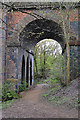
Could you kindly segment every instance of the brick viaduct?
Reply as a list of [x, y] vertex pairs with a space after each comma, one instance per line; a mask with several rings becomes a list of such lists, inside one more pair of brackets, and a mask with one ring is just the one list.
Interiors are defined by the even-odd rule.
[[[15, 10], [10, 12], [4, 12], [4, 16], [3, 18], [4, 22], [2, 22], [2, 34], [0, 35], [2, 39], [2, 43], [1, 41], [0, 44], [2, 55], [0, 56], [2, 56], [0, 65], [2, 69], [2, 71], [0, 71], [2, 80], [7, 79], [17, 79], [19, 80], [19, 84], [23, 81], [29, 82], [28, 83], [29, 86], [33, 84], [34, 83], [33, 70], [33, 61], [34, 55], [33, 51], [35, 46], [39, 41], [44, 39], [49, 38], [56, 40], [61, 46], [63, 50], [63, 55], [66, 56], [66, 51], [65, 42], [62, 24], [61, 15], [60, 10], [56, 8], [57, 9], [50, 9], [50, 7], [46, 7], [42, 6], [41, 7], [40, 9], [38, 5], [33, 5], [33, 4], [30, 6], [26, 4], [22, 4], [22, 6], [19, 4], [15, 4], [16, 8], [17, 8], [21, 9], [19, 11]], [[70, 9], [70, 43], [69, 41], [70, 47], [70, 51], [71, 61], [70, 65], [71, 65], [70, 69], [72, 70], [71, 77], [73, 80], [79, 71], [78, 68], [78, 63], [80, 60], [78, 61], [80, 55], [79, 50], [80, 52], [80, 40], [79, 27], [80, 29], [79, 23], [80, 21], [78, 16], [79, 12], [79, 9], [77, 8], [73, 8], [75, 9]], [[65, 8], [64, 10], [63, 8], [62, 13], [63, 14], [65, 21], [66, 25], [66, 29], [68, 33], [67, 13]], [[29, 14], [28, 13], [34, 14], [36, 16], [35, 17]], [[25, 12], [20, 12], [23, 10]], [[74, 56], [72, 54], [73, 52]], [[65, 48], [65, 53], [64, 51]], [[74, 59], [75, 57], [75, 61]]]

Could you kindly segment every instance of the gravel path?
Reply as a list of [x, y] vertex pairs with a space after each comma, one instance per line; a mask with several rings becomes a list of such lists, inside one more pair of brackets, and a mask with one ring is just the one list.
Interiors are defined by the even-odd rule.
[[41, 85], [36, 85], [38, 86], [26, 92], [24, 97], [21, 98], [16, 100], [15, 101], [12, 105], [11, 107], [7, 108], [4, 110], [3, 111], [3, 118], [78, 118], [78, 111], [75, 109], [70, 109], [70, 110], [67, 108], [63, 109], [59, 107], [55, 106], [53, 106], [47, 102], [43, 101], [41, 97], [41, 96], [45, 89], [44, 90], [45, 86], [44, 88], [45, 85], [43, 84], [39, 84]]

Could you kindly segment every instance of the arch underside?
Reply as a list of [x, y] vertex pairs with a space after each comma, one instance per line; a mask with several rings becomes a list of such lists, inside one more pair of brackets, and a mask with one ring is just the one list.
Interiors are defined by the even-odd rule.
[[19, 39], [23, 48], [27, 49], [34, 50], [35, 45], [40, 41], [44, 39], [53, 39], [57, 41], [59, 44], [60, 42], [61, 47], [64, 48], [64, 40], [63, 31], [59, 24], [58, 24], [55, 22], [51, 20], [43, 19], [39, 19], [35, 20], [29, 23], [23, 30], [20, 34], [20, 39]]

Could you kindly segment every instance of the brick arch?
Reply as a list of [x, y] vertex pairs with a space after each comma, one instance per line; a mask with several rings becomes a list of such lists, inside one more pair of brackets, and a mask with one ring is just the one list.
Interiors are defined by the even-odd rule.
[[23, 19], [22, 19], [17, 23], [15, 28], [18, 32], [18, 36], [19, 34], [22, 30], [23, 30], [25, 26], [37, 18], [34, 18], [34, 17], [30, 15], [25, 15], [27, 16], [23, 17]]
[[[47, 39], [54, 39], [61, 44], [62, 48], [64, 48], [64, 36], [62, 27], [57, 23], [51, 20], [43, 19], [38, 19], [34, 20], [27, 25], [25, 27], [20, 34], [20, 41], [23, 48], [31, 50], [28, 48], [32, 48], [32, 51], [34, 47], [40, 40]], [[37, 36], [37, 33], [38, 35], [41, 31], [41, 35], [39, 39]]]
[[[24, 28], [32, 22], [36, 20], [37, 20], [36, 18], [32, 17], [33, 16], [26, 14], [28, 15], [22, 15], [22, 18], [21, 15], [19, 15], [19, 18], [17, 18], [17, 15], [15, 20], [14, 18], [14, 21], [16, 24], [10, 27], [14, 28], [12, 30], [12, 34], [10, 33], [11, 31], [10, 32], [11, 28], [10, 30], [9, 25], [12, 25], [10, 24], [9, 23], [7, 30], [8, 28], [9, 35], [7, 37], [7, 48], [6, 57], [6, 61], [7, 65], [6, 63], [8, 69], [8, 73], [5, 74], [7, 74], [7, 78], [11, 78], [12, 77], [12, 73], [15, 77], [13, 78], [22, 79], [18, 76], [21, 76], [21, 70], [20, 72], [21, 68], [21, 59], [19, 59], [23, 53], [21, 53], [21, 49], [20, 51], [21, 47], [19, 48], [18, 46], [22, 45], [21, 44], [19, 38], [20, 38], [20, 34], [24, 29]], [[53, 17], [49, 16], [46, 17], [47, 20], [52, 20], [52, 21], [57, 23], [57, 24], [61, 25], [61, 23], [62, 22], [58, 21], [57, 16], [58, 18], [57, 14], [55, 18], [55, 14]], [[13, 21], [12, 15], [9, 22], [9, 19], [7, 22], [10, 23], [8, 22], [15, 24], [13, 22]], [[72, 17], [73, 18], [77, 17], [72, 13], [74, 15], [71, 15]], [[73, 22], [77, 21], [77, 18], [76, 20], [74, 19], [72, 19]], [[19, 20], [16, 22], [16, 18], [17, 19]], [[26, 52], [24, 48], [23, 50], [22, 48], [22, 51], [24, 50]], [[20, 13], [19, 14], [24, 14], [22, 13], [18, 12]], [[38, 19], [39, 20], [40, 20], [40, 16]], [[31, 45], [30, 50], [31, 48], [31, 47], [34, 45]], [[73, 31], [74, 32], [75, 32], [74, 28]], [[16, 63], [20, 63], [20, 65], [18, 64]], [[77, 70], [75, 73], [76, 75]], [[45, 17], [45, 16], [46, 15], [42, 16]], [[68, 22], [66, 21], [65, 21], [66, 23]], [[14, 52], [14, 49], [16, 51]], [[34, 41], [37, 42], [39, 41]], [[72, 47], [71, 49], [73, 50]], [[15, 53], [16, 53], [17, 54], [13, 54]], [[15, 60], [14, 58], [15, 55]], [[36, 10], [35, 12], [37, 12]], [[9, 58], [10, 56], [10, 60]], [[73, 68], [75, 68], [74, 66]], [[20, 67], [20, 71], [19, 69]], [[71, 21], [71, 18], [70, 19]], [[42, 38], [41, 39], [42, 41]]]
[[[36, 20], [36, 19], [43, 19], [41, 17], [48, 19], [48, 20], [53, 20], [55, 22], [62, 25], [62, 22], [59, 21], [60, 20], [60, 16], [59, 15], [56, 15], [56, 12], [53, 17], [51, 16], [53, 14], [50, 10], [48, 11], [49, 13], [47, 17], [46, 15], [42, 14], [39, 13], [39, 11], [35, 11], [33, 10], [33, 12], [35, 12], [37, 14], [40, 15], [40, 16], [37, 16], [37, 18], [34, 17], [30, 15], [27, 14], [27, 15], [23, 16], [22, 19], [19, 20], [19, 22], [16, 25], [14, 29], [14, 30], [16, 29], [20, 33], [24, 29], [25, 26], [28, 25], [29, 23], [32, 22], [33, 20]], [[50, 14], [50, 16], [49, 15]], [[40, 16], [42, 16], [40, 17]], [[23, 14], [23, 13], [22, 13]]]
[[[34, 18], [33, 16], [29, 15], [28, 14], [24, 16], [24, 14], [23, 17], [21, 17], [21, 19], [18, 18], [19, 20], [18, 22], [14, 21], [15, 22], [14, 27], [10, 25], [11, 29], [13, 29], [13, 33], [11, 35], [8, 35], [8, 38], [7, 38], [8, 40], [7, 40], [7, 44], [8, 46], [13, 46], [14, 45], [14, 46], [20, 46], [19, 35], [21, 31], [24, 29], [24, 27], [32, 21], [35, 20], [36, 18]], [[8, 32], [10, 32], [10, 27], [9, 29]], [[22, 13], [23, 14], [23, 13]], [[15, 16], [16, 17], [16, 16]], [[8, 21], [9, 22], [9, 21]], [[13, 22], [13, 21], [12, 22]]]
[[[13, 34], [12, 35], [9, 35], [9, 40], [7, 41], [7, 43], [9, 46], [10, 44], [14, 44], [14, 47], [15, 45], [20, 45], [20, 41], [19, 41], [19, 35], [23, 30], [31, 22], [35, 20], [38, 18], [38, 19], [42, 19], [40, 17], [37, 17], [37, 18], [34, 17], [28, 14], [21, 13], [20, 12], [18, 14], [20, 14], [19, 17], [17, 16], [16, 15], [14, 16], [14, 15], [11, 15], [14, 16], [13, 19], [14, 17], [18, 17], [18, 20], [16, 21], [16, 19], [14, 20], [14, 27], [13, 27], [13, 31], [15, 31], [15, 32], [13, 32]], [[54, 15], [52, 18], [51, 16], [39, 15], [49, 20], [53, 20], [55, 22], [59, 24], [61, 24], [59, 20], [60, 19], [59, 16]], [[39, 13], [39, 10], [37, 14], [41, 14]], [[33, 11], [34, 12], [36, 13], [37, 11]], [[52, 14], [52, 12], [50, 14]], [[32, 12], [32, 11], [31, 11]], [[13, 21], [12, 22], [13, 22]]]
[[[16, 16], [16, 11], [13, 13], [11, 13], [8, 15], [10, 20], [8, 20], [8, 23], [13, 22], [10, 24], [13, 24], [13, 31], [12, 35], [8, 35], [10, 36], [6, 39], [8, 39], [7, 42], [8, 47], [9, 46], [13, 45], [11, 46], [15, 45], [13, 46], [19, 46], [20, 45], [19, 36], [19, 35], [21, 32], [25, 27], [27, 25], [31, 22], [37, 19], [32, 16], [31, 15], [19, 12], [18, 12]], [[51, 20], [61, 25], [62, 27], [61, 16], [59, 12], [59, 10], [43, 10], [45, 12], [41, 14], [41, 11], [40, 13], [41, 10], [36, 10], [28, 11], [27, 9], [27, 12], [33, 13], [33, 12], [49, 20]], [[77, 21], [77, 17], [75, 20], [75, 18], [77, 15], [78, 14], [74, 11], [72, 11], [72, 14], [70, 16], [70, 21]], [[71, 36], [74, 36], [75, 32], [71, 27], [71, 31], [70, 29], [71, 33], [70, 32]], [[66, 15], [66, 11], [62, 11], [65, 12], [65, 18], [66, 26], [67, 24]], [[38, 19], [42, 19], [39, 17], [38, 15]], [[9, 27], [9, 31], [10, 33], [10, 29]], [[14, 14], [15, 12], [15, 16]], [[14, 19], [14, 23], [13, 21]], [[67, 29], [67, 25], [66, 27]], [[76, 39], [75, 37], [74, 39]]]

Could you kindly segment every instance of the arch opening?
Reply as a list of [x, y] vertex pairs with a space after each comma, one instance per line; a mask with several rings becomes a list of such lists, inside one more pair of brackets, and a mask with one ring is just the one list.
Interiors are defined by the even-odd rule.
[[21, 74], [22, 73], [21, 78], [21, 82], [22, 84], [24, 80], [25, 82], [25, 58], [23, 54], [22, 61], [22, 70]]
[[30, 85], [32, 85], [32, 59], [30, 59]]
[[27, 86], [28, 88], [29, 78], [28, 80], [29, 76], [29, 56], [27, 57], [26, 68], [26, 80]]
[[[41, 40], [48, 39], [52, 39], [59, 43], [60, 44], [62, 49], [63, 49], [65, 44], [64, 43], [64, 38], [63, 31], [60, 25], [57, 23], [51, 20], [43, 19], [37, 19], [31, 22], [27, 25], [25, 27], [22, 31], [19, 36], [19, 39], [21, 43], [22, 48], [29, 51], [34, 51], [34, 49], [37, 43], [41, 41]], [[33, 66], [32, 59], [28, 56], [26, 64], [27, 64], [26, 67], [26, 83], [27, 81], [28, 85], [32, 85], [33, 74], [31, 73], [33, 72], [32, 67]]]
[[61, 45], [59, 43], [52, 39], [46, 39], [42, 40], [36, 44], [34, 52], [35, 53], [34, 60], [34, 76], [36, 80], [38, 80], [43, 79], [43, 80], [51, 77], [52, 75], [53, 77], [54, 78], [58, 78], [62, 79], [63, 72], [62, 68], [63, 66], [62, 59], [63, 61], [62, 49]]

